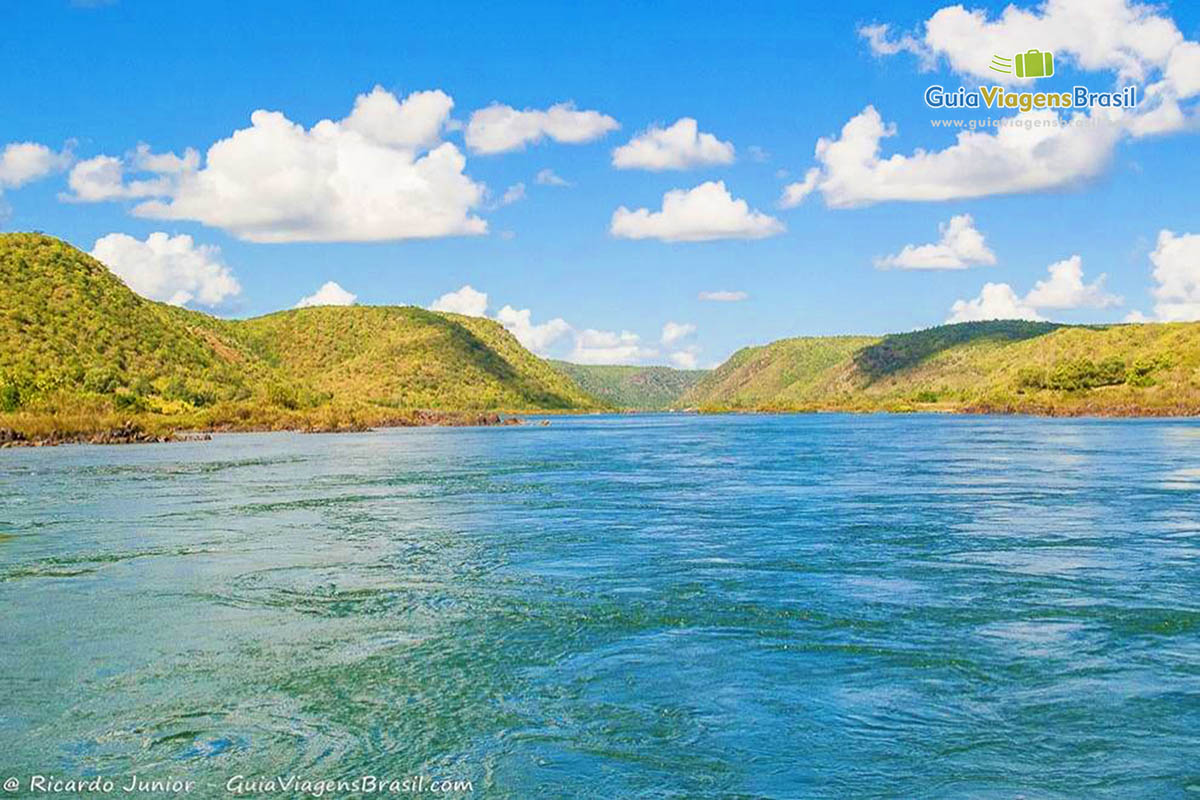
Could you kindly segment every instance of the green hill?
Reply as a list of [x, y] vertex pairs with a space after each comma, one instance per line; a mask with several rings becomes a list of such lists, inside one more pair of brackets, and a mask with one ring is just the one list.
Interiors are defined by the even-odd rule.
[[62, 241], [36, 234], [3, 234], [0, 241], [0, 427], [33, 431], [98, 429], [132, 415], [149, 427], [343, 427], [392, 421], [416, 409], [457, 412], [594, 408], [602, 405], [547, 362], [529, 353], [498, 322], [407, 307], [319, 307], [285, 311], [249, 320], [224, 320], [140, 298], [100, 263]]
[[677, 407], [679, 398], [708, 374], [708, 370], [682, 370], [661, 366], [582, 365], [563, 361], [552, 361], [553, 365], [571, 378], [587, 393], [616, 408], [635, 410], [661, 410]]
[[710, 410], [944, 410], [1055, 414], [1142, 415], [1200, 415], [1200, 323], [1128, 324], [1105, 326], [1075, 326], [1017, 321], [994, 321], [940, 326], [922, 331], [878, 337], [820, 337], [789, 339], [741, 350], [680, 398], [680, 404]]

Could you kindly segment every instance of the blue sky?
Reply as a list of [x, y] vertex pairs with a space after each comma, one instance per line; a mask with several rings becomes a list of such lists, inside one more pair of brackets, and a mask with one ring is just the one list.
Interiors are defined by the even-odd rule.
[[[488, 295], [487, 315], [527, 309], [533, 325], [564, 321], [539, 333], [509, 324], [542, 352], [581, 359], [712, 365], [742, 346], [803, 334], [876, 333], [925, 327], [973, 313], [1112, 323], [1126, 318], [1179, 319], [1200, 315], [1200, 201], [1193, 83], [1200, 82], [1192, 47], [1200, 35], [1200, 7], [1179, 2], [1149, 9], [1110, 0], [1022, 4], [1006, 19], [1002, 3], [966, 3], [973, 16], [955, 17], [939, 3], [758, 4], [709, 8], [689, 4], [498, 4], [162, 3], [121, 0], [115, 3], [11, 3], [0, 55], [0, 143], [39, 143], [55, 156], [38, 173], [0, 174], [4, 230], [43, 230], [126, 263], [107, 263], [144, 293], [225, 315], [248, 316], [290, 307], [331, 280], [363, 304], [426, 304], [467, 284]], [[250, 126], [252, 111], [278, 111], [308, 132], [320, 120], [343, 120], [376, 85], [403, 102], [412, 92], [441, 90], [454, 106], [428, 150], [448, 141], [466, 164], [450, 178], [487, 190], [473, 202], [454, 193], [459, 226], [487, 224], [484, 234], [409, 235], [405, 223], [385, 221], [369, 242], [316, 201], [280, 213], [246, 233], [259, 201], [249, 197], [241, 208], [174, 188], [138, 189], [133, 182], [190, 180], [210, 166], [209, 147]], [[1039, 146], [983, 141], [969, 152], [913, 163], [918, 148], [935, 155], [955, 146], [957, 131], [931, 127], [931, 118], [1018, 117], [1018, 111], [934, 111], [921, 98], [931, 82], [954, 88], [993, 82], [972, 59], [991, 46], [1022, 52], [1028, 46], [1055, 50], [1058, 73], [1035, 86], [1013, 80], [1012, 89], [1155, 87], [1153, 96], [1096, 136], [1064, 134]], [[712, 232], [684, 226], [697, 241], [663, 241], [670, 219], [617, 234], [615, 210], [661, 212], [665, 193], [715, 182], [770, 224], [714, 220]], [[566, 101], [609, 122], [579, 119], [586, 141], [556, 141], [555, 132], [494, 154], [467, 142], [473, 113], [498, 103], [520, 112], [543, 111]], [[664, 128], [692, 118], [719, 146], [682, 169], [615, 168], [612, 152], [653, 127]], [[929, 269], [931, 250], [906, 260], [921, 268], [879, 268], [877, 260], [937, 240], [953, 218], [983, 236], [984, 255], [959, 268]], [[862, 168], [852, 147], [823, 161], [813, 154], [819, 138], [852, 143], [842, 128], [870, 107], [891, 134], [878, 139], [882, 157], [908, 158], [901, 177], [875, 162]], [[124, 168], [102, 200], [63, 200], [76, 169], [104, 154]], [[181, 166], [153, 171], [136, 166], [135, 149], [143, 142], [153, 154], [175, 153]], [[191, 236], [190, 247], [143, 252], [155, 232]], [[718, 290], [746, 293], [740, 302], [704, 301], [698, 295]], [[541, 185], [535, 176], [548, 168], [570, 186]], [[710, 187], [715, 214], [739, 215]], [[216, 269], [237, 286], [201, 287]], [[790, 208], [780, 203], [789, 184], [804, 198]], [[154, 216], [135, 210], [148, 201], [173, 210]], [[383, 170], [368, 192], [393, 191]], [[504, 192], [520, 183], [525, 196], [503, 205]], [[96, 241], [113, 234], [129, 236], [100, 249]], [[246, 177], [250, 191], [272, 178]]]

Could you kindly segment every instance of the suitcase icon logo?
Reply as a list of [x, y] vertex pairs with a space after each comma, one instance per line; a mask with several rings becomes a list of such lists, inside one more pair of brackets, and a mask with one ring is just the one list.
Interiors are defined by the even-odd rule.
[[1011, 58], [997, 55], [993, 55], [990, 67], [993, 71], [1009, 74], [1014, 74], [1018, 77], [1027, 78], [1051, 77], [1054, 73], [1054, 61], [1052, 52], [1031, 49], [1023, 53], [1019, 53]]

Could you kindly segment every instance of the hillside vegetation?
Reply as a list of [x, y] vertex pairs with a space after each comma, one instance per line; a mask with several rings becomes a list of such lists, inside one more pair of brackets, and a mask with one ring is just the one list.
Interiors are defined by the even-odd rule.
[[1105, 326], [1069, 326], [1040, 322], [994, 321], [940, 326], [922, 331], [878, 337], [818, 337], [789, 339], [741, 350], [690, 389], [678, 402], [705, 410], [934, 410], [1047, 414], [1144, 415], [1200, 415], [1200, 323], [1128, 324]]
[[36, 234], [0, 234], [0, 428], [31, 431], [100, 429], [131, 417], [155, 430], [176, 427], [347, 427], [405, 421], [417, 409], [456, 412], [598, 408], [600, 404], [560, 371], [525, 350], [509, 332], [493, 321], [406, 307], [318, 307], [285, 311], [249, 320], [224, 320], [140, 298], [100, 263], [62, 241]]
[[708, 370], [683, 370], [660, 366], [583, 365], [563, 361], [552, 361], [554, 366], [569, 376], [586, 392], [614, 408], [630, 410], [664, 410], [678, 407], [680, 398], [708, 374]]

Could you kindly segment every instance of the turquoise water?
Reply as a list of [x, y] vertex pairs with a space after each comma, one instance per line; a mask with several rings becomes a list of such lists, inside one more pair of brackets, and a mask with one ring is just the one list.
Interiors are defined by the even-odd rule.
[[1200, 423], [1185, 421], [821, 415], [555, 418], [549, 427], [396, 430], [350, 435], [228, 435], [204, 443], [0, 451], [0, 775], [185, 777], [197, 781], [196, 796], [222, 796], [230, 776], [420, 776], [472, 780], [475, 797], [1200, 798]]

